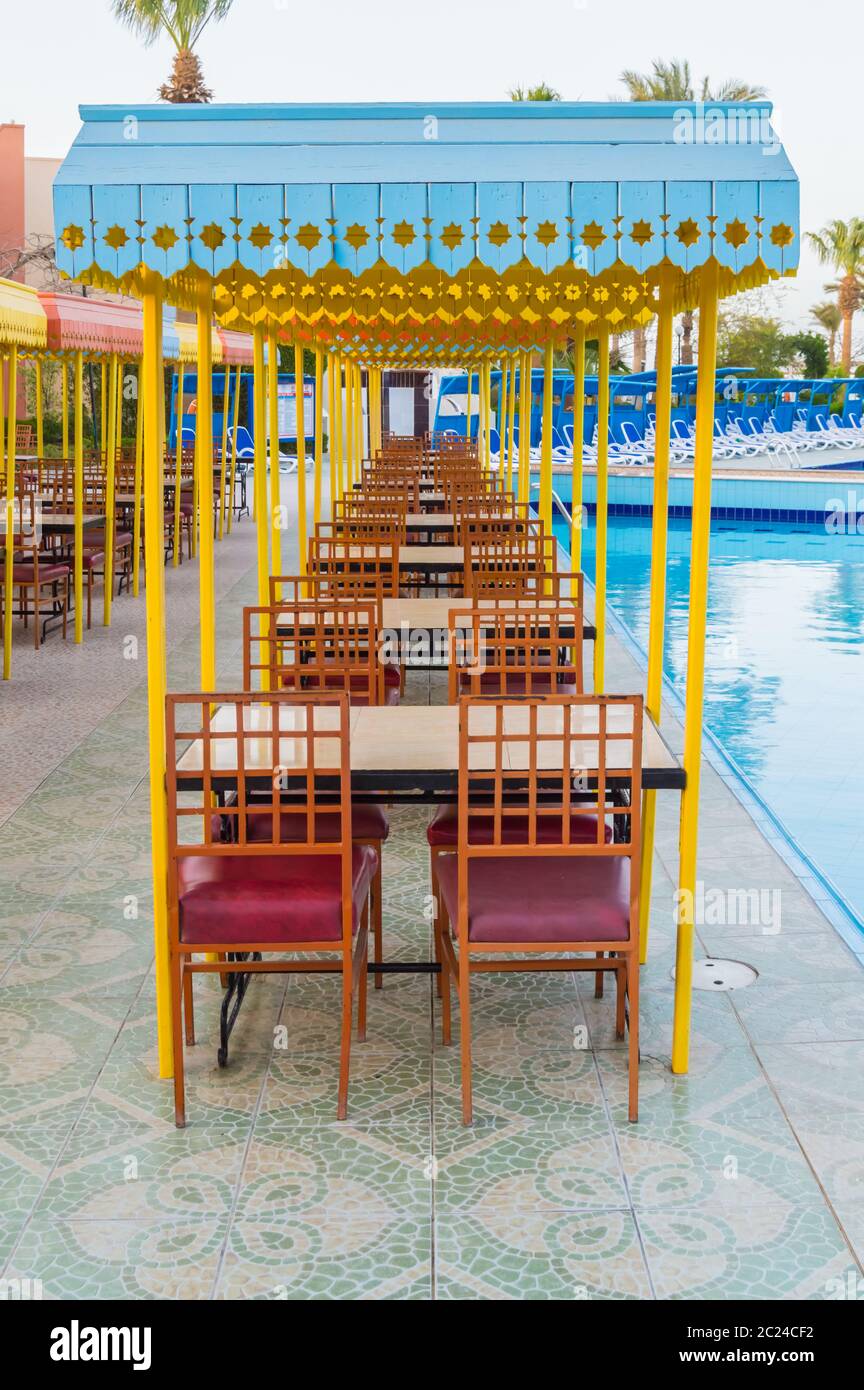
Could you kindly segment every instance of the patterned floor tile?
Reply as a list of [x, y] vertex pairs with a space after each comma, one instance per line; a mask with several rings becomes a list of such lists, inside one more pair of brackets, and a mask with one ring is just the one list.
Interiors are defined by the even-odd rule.
[[755, 1044], [791, 1043], [830, 1041], [864, 1040], [864, 991], [860, 972], [856, 969], [845, 982], [780, 984], [756, 987], [734, 993], [734, 1005], [749, 1036]]
[[40, 1197], [34, 1217], [76, 1221], [138, 1221], [153, 1226], [162, 1222], [177, 1223], [197, 1218], [211, 1220], [230, 1212], [246, 1148], [246, 1130], [228, 1126], [196, 1124], [185, 1130], [167, 1129], [163, 1123], [139, 1124], [133, 1137], [131, 1118], [97, 1099], [86, 1107]]
[[[352, 1120], [385, 1123], [416, 1123], [429, 1114], [432, 1085], [432, 1066], [428, 1047], [400, 1042], [352, 1044], [348, 1096], [349, 1115]], [[340, 1060], [336, 1050], [309, 1053], [289, 1042], [288, 1050], [274, 1052], [262, 1100], [262, 1113], [286, 1122], [330, 1124], [335, 1118]]]
[[435, 1208], [440, 1214], [459, 1209], [477, 1218], [488, 1209], [500, 1208], [513, 1212], [570, 1211], [630, 1207], [616, 1150], [603, 1111], [574, 1108], [572, 1119], [547, 1124], [516, 1120], [467, 1128], [436, 1127], [435, 1162]]
[[[700, 928], [700, 948], [751, 961], [761, 974], [755, 989], [735, 996], [695, 996], [689, 1075], [671, 1075], [678, 799], [660, 797], [649, 960], [642, 974], [641, 1118], [628, 1124], [626, 1046], [614, 1036], [614, 986], [597, 1002], [591, 974], [477, 976], [472, 983], [473, 1126], [462, 1125], [458, 1006], [454, 998], [452, 1048], [440, 1043], [441, 1008], [432, 979], [392, 976], [369, 994], [368, 1043], [352, 1045], [348, 1121], [335, 1121], [341, 983], [321, 976], [255, 979], [232, 1036], [227, 1069], [215, 1062], [223, 993], [217, 976], [194, 981], [197, 1046], [186, 1049], [187, 1129], [173, 1126], [173, 1085], [158, 1076], [144, 669], [122, 659], [116, 633], [96, 628], [84, 654], [57, 643], [29, 686], [35, 657], [16, 642], [11, 714], [0, 733], [4, 783], [0, 799], [0, 1269], [43, 1279], [45, 1298], [504, 1299], [842, 1297], [857, 1269], [837, 1222], [861, 1255], [864, 1244], [864, 1023], [856, 964], [717, 775], [705, 770], [700, 875], [710, 885], [771, 884], [782, 889], [781, 934], [765, 936], [763, 927]], [[393, 807], [383, 865], [385, 959], [427, 961], [433, 956], [426, 807]], [[222, 689], [242, 679], [237, 612], [256, 595], [254, 530], [244, 526], [218, 556], [218, 671]], [[175, 688], [198, 684], [197, 575], [194, 564], [169, 577], [169, 678]], [[446, 674], [409, 676], [407, 704], [446, 699]], [[614, 640], [607, 653], [615, 688], [635, 688], [642, 675]], [[143, 634], [143, 605], [122, 600], [124, 630]]]
[[40, 1278], [45, 1300], [113, 1299], [132, 1300], [195, 1300], [210, 1297], [227, 1231], [227, 1220], [202, 1219], [200, 1215], [152, 1226], [140, 1221], [106, 1220], [76, 1221], [34, 1219], [28, 1224], [8, 1264], [5, 1278]]
[[622, 1210], [595, 1211], [590, 1214], [509, 1211], [497, 1206], [469, 1215], [463, 1212], [436, 1217], [436, 1297], [451, 1300], [523, 1300], [646, 1299], [652, 1295], [633, 1216]]
[[[712, 1046], [737, 1047], [747, 1040], [727, 994], [695, 992], [692, 1003], [691, 1032], [691, 1048], [696, 1049]], [[674, 986], [671, 980], [663, 987], [655, 986], [640, 993], [640, 1047], [643, 1057], [647, 1055], [668, 1059], [671, 1055], [674, 1009]], [[597, 1001], [593, 996], [593, 982], [584, 976], [579, 985], [591, 1044], [599, 1053], [608, 1049], [626, 1051], [629, 1040], [616, 1037], [614, 991], [607, 985], [606, 997]]]
[[757, 1207], [724, 1208], [721, 1212], [704, 1207], [676, 1212], [639, 1212], [638, 1221], [658, 1298], [692, 1300], [816, 1300], [837, 1298], [837, 1290], [845, 1286], [849, 1275], [857, 1278], [856, 1264], [835, 1220], [826, 1208], [777, 1201]]
[[864, 985], [864, 977], [853, 955], [838, 937], [821, 933], [802, 933], [751, 936], [744, 943], [737, 932], [728, 933], [723, 929], [703, 930], [700, 934], [709, 958], [713, 952], [720, 959], [743, 960], [759, 972], [758, 985], [749, 987], [763, 989], [774, 984], [805, 984], [831, 982], [845, 982], [857, 977]]
[[302, 1213], [273, 1221], [239, 1222], [232, 1227], [216, 1293], [217, 1298], [231, 1300], [429, 1300], [432, 1293], [432, 1242], [431, 1217], [408, 1219], [396, 1208], [357, 1217], [330, 1208], [326, 1202], [308, 1206]]
[[[474, 1046], [472, 1050], [472, 1086], [475, 1122], [500, 1117], [551, 1124], [557, 1121], [567, 1122], [576, 1114], [583, 1114], [602, 1108], [602, 1094], [592, 1055], [584, 1050], [483, 1047]], [[461, 1068], [459, 1048], [436, 1048], [434, 1063], [434, 1100], [436, 1127], [462, 1125]]]
[[308, 1210], [342, 1211], [348, 1220], [362, 1219], [371, 1214], [396, 1212], [421, 1220], [431, 1215], [434, 1171], [429, 1129], [421, 1124], [357, 1124], [350, 1121], [311, 1126], [284, 1120], [281, 1116], [261, 1115], [257, 1121], [248, 1150], [237, 1195], [236, 1221], [278, 1224], [301, 1216]]

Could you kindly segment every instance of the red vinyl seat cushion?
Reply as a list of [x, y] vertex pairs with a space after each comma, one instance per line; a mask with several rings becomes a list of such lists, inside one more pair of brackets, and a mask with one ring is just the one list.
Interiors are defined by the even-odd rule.
[[[106, 536], [104, 530], [85, 530], [83, 534], [84, 538], [84, 546], [86, 550], [104, 549]], [[115, 533], [114, 542], [116, 549], [132, 544], [133, 537], [131, 533], [117, 530]]]
[[[627, 857], [564, 856], [558, 857], [499, 857], [469, 861], [469, 939], [473, 942], [535, 943], [540, 942], [623, 942], [629, 939], [629, 916], [630, 866]], [[457, 855], [441, 855], [437, 862], [439, 889], [453, 930], [458, 920]]]
[[[550, 667], [548, 672], [532, 668], [530, 688], [529, 692], [526, 673], [514, 669], [512, 674], [509, 669], [505, 672], [506, 680], [502, 682], [502, 674], [499, 670], [482, 672], [479, 681], [480, 693], [493, 695], [501, 693], [507, 695], [548, 694], [567, 686], [575, 685], [577, 677], [576, 669], [565, 664], [554, 667], [554, 673]], [[459, 676], [460, 688], [467, 692], [473, 688], [471, 677], [468, 672], [462, 671]]]
[[[431, 847], [456, 847], [458, 843], [458, 807], [454, 805], [442, 805], [436, 812], [427, 829], [427, 839]], [[469, 814], [469, 844], [492, 845], [494, 837], [494, 818], [491, 812], [479, 812]], [[507, 845], [527, 845], [530, 819], [527, 814], [502, 817], [502, 838]], [[597, 843], [597, 815], [574, 813], [571, 817], [571, 840], [578, 844]], [[537, 841], [542, 844], [562, 844], [560, 815], [537, 817]], [[606, 825], [604, 838], [607, 844], [612, 841], [612, 828]]]
[[[368, 695], [369, 683], [366, 674], [360, 674], [350, 677], [350, 687], [349, 694], [351, 704], [360, 707], [365, 707], [369, 704]], [[395, 686], [385, 676], [383, 705], [388, 706], [397, 706], [400, 702], [400, 690], [398, 680]], [[343, 677], [335, 676], [326, 678], [324, 684], [327, 689], [343, 690], [345, 686]]]
[[[354, 840], [385, 841], [389, 836], [389, 823], [383, 810], [379, 805], [363, 805], [352, 806], [352, 835]], [[298, 842], [305, 839], [307, 831], [307, 820], [305, 812], [283, 811], [280, 815], [280, 840], [284, 843]], [[247, 836], [250, 841], [259, 843], [269, 841], [272, 835], [272, 816], [267, 812], [247, 812]], [[319, 812], [316, 816], [316, 840], [337, 842], [340, 834], [340, 815], [335, 812]]]
[[[46, 563], [39, 563], [39, 578], [40, 584], [59, 580], [69, 575], [70, 571], [68, 564]], [[35, 568], [30, 564], [13, 565], [13, 583], [30, 584], [34, 582]]]
[[[340, 856], [278, 855], [256, 857], [239, 854], [231, 855], [182, 857], [178, 866], [180, 934], [184, 943], [205, 945], [268, 943], [287, 946], [293, 942], [342, 940], [341, 863]], [[352, 929], [356, 932], [378, 863], [377, 851], [367, 846], [355, 846], [352, 852]]]

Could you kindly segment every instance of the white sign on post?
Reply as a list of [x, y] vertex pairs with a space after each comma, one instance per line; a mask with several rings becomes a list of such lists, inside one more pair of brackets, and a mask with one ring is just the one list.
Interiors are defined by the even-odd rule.
[[[298, 433], [297, 429], [298, 417], [295, 382], [279, 382], [277, 389], [278, 428], [280, 440], [296, 440]], [[313, 437], [315, 412], [314, 403], [314, 385], [310, 383], [303, 383], [303, 412], [304, 438]]]

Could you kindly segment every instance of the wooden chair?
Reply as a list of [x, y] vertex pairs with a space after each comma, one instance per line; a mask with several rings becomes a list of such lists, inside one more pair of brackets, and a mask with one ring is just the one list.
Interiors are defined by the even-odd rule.
[[398, 705], [399, 689], [388, 682], [379, 654], [378, 614], [374, 602], [303, 598], [293, 604], [283, 602], [271, 607], [249, 607], [243, 609], [244, 689], [252, 690], [257, 676], [264, 688], [300, 691], [344, 691], [356, 706]]
[[547, 603], [515, 600], [503, 602], [471, 608], [451, 608], [448, 617], [448, 690], [450, 703], [456, 703], [462, 694], [513, 697], [582, 693], [584, 676], [582, 648], [583, 614], [581, 604]]
[[573, 600], [583, 607], [583, 577], [581, 573], [546, 571], [536, 568], [502, 570], [498, 565], [487, 568], [475, 555], [475, 563], [466, 572], [466, 598], [474, 604], [485, 606], [496, 602]]
[[[475, 972], [563, 970], [615, 973], [617, 988], [616, 1033], [623, 1038], [629, 1014], [629, 1119], [638, 1119], [638, 1010], [642, 701], [640, 696], [576, 696], [510, 703], [465, 697], [461, 700], [457, 852], [439, 854], [436, 865], [438, 913], [435, 934], [442, 964], [442, 1032], [445, 1045], [451, 1038], [451, 983], [457, 983], [461, 1017], [463, 1123], [473, 1122], [470, 977]], [[486, 810], [478, 822], [475, 811], [478, 800]]]
[[370, 581], [380, 581], [383, 597], [398, 597], [400, 590], [399, 546], [391, 541], [365, 541], [361, 543], [313, 537], [310, 543], [308, 573], [317, 583], [334, 580], [339, 576], [355, 576]]
[[481, 536], [475, 538], [465, 552], [465, 591], [473, 595], [485, 592], [508, 592], [520, 595], [529, 581], [526, 577], [552, 575], [556, 569], [557, 545], [554, 537], [533, 533], [526, 534]]
[[[66, 639], [70, 592], [70, 569], [67, 563], [42, 550], [38, 527], [38, 515], [34, 495], [30, 495], [14, 504], [11, 536], [2, 536], [3, 544], [11, 544], [13, 552], [12, 579], [12, 593], [7, 596], [0, 573], [0, 627], [7, 601], [14, 606], [14, 589], [19, 594], [17, 614], [26, 630], [32, 615], [34, 622], [34, 647], [39, 650], [42, 638], [42, 625], [51, 617], [61, 616], [62, 634]], [[5, 530], [6, 517], [5, 509], [2, 518]]]
[[[401, 669], [379, 661], [378, 633], [381, 628], [381, 598], [360, 594], [308, 594], [308, 580], [298, 574], [271, 579], [271, 608], [243, 610], [243, 685], [250, 690], [255, 673], [265, 673], [264, 681], [272, 690], [287, 682], [290, 688], [340, 688], [348, 695], [352, 705], [398, 705], [401, 692]], [[371, 845], [378, 854], [379, 863], [372, 891], [371, 904], [376, 966], [383, 962], [382, 865], [383, 846], [391, 831], [384, 807], [358, 800], [354, 806], [354, 840], [360, 845]], [[365, 623], [365, 636], [354, 645], [359, 619]], [[349, 661], [339, 667], [339, 657], [344, 655], [344, 645], [349, 649]], [[383, 987], [382, 975], [375, 973], [375, 990]], [[324, 656], [324, 663], [317, 663], [316, 654]]]
[[360, 521], [383, 519], [390, 523], [398, 520], [404, 533], [405, 519], [409, 509], [407, 496], [403, 493], [374, 489], [370, 489], [335, 500], [333, 508], [333, 521], [337, 526]]
[[[166, 704], [167, 752], [169, 946], [172, 999], [175, 1124], [185, 1127], [184, 1042], [194, 1044], [192, 978], [199, 972], [246, 978], [256, 973], [337, 972], [342, 975], [342, 1017], [337, 1119], [346, 1119], [354, 998], [358, 999], [358, 1040], [365, 1041], [369, 894], [378, 867], [376, 850], [353, 843], [350, 785], [349, 706], [345, 695], [317, 696], [243, 694], [168, 695]], [[235, 793], [214, 816], [213, 796], [223, 797], [227, 786]], [[254, 837], [250, 835], [250, 794], [254, 792]], [[283, 838], [285, 816], [292, 820], [291, 838]], [[290, 796], [292, 809], [286, 813], [283, 797]], [[263, 959], [274, 954], [292, 959]]]
[[319, 522], [315, 529], [315, 540], [339, 540], [352, 542], [363, 542], [380, 543], [400, 546], [405, 543], [405, 526], [404, 517], [387, 517], [383, 515], [373, 516], [353, 516], [328, 522]]

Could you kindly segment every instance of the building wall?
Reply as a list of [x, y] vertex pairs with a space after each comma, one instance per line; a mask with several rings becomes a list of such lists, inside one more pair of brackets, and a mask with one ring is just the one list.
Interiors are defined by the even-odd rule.
[[0, 124], [0, 273], [8, 267], [9, 258], [23, 246], [26, 237], [24, 127], [17, 124]]
[[[54, 234], [52, 192], [53, 180], [63, 160], [43, 157], [25, 157], [25, 234], [27, 238], [47, 238], [53, 241]], [[37, 264], [25, 267], [25, 279], [27, 283], [39, 289], [53, 288], [58, 278], [47, 273], [44, 267]]]

